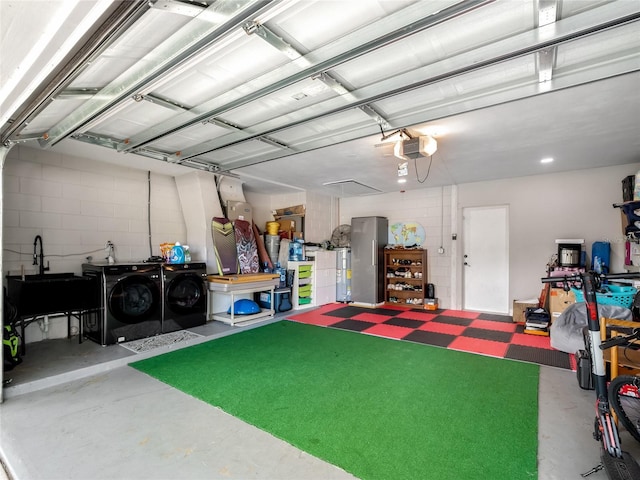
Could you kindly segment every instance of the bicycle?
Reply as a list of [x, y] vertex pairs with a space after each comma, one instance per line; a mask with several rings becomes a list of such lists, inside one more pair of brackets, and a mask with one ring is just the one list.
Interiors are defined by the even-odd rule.
[[[620, 422], [630, 434], [640, 443], [640, 377], [635, 375], [618, 375], [609, 383], [608, 392], [609, 401]], [[631, 334], [615, 337], [603, 343], [601, 347], [603, 349], [621, 345], [625, 345], [625, 349], [630, 348], [634, 345], [640, 347], [640, 344], [630, 342], [640, 339], [640, 327], [634, 328]]]
[[602, 280], [638, 278], [640, 274], [619, 273], [615, 274], [600, 274], [590, 271], [583, 273], [577, 273], [563, 277], [546, 277], [541, 279], [543, 283], [564, 283], [566, 290], [570, 282], [581, 286], [587, 311], [588, 329], [588, 347], [591, 357], [591, 363], [596, 395], [596, 415], [594, 423], [594, 438], [601, 443], [600, 464], [580, 476], [584, 478], [604, 468], [610, 480], [640, 480], [640, 466], [628, 452], [623, 451], [616, 423], [611, 412], [607, 382], [606, 369], [603, 350], [614, 345], [601, 342], [597, 297], [597, 292], [601, 285]]

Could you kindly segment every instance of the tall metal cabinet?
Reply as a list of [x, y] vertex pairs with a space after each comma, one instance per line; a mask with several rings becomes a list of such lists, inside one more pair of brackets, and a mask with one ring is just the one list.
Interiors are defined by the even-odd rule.
[[353, 217], [351, 221], [351, 253], [352, 283], [352, 302], [375, 305], [384, 302], [385, 295], [384, 249], [388, 240], [388, 220], [384, 217]]

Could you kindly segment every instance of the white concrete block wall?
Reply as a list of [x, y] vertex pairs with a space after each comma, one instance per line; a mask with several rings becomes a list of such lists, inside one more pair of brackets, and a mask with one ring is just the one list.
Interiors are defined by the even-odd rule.
[[[555, 238], [585, 238], [589, 255], [593, 241], [610, 241], [612, 251], [612, 270], [622, 271], [624, 252], [624, 237], [621, 233], [619, 210], [612, 208], [612, 204], [622, 202], [621, 179], [638, 172], [638, 163], [626, 165], [501, 180], [422, 190], [340, 199], [340, 223], [350, 223], [351, 218], [357, 216], [387, 216], [390, 224], [402, 221], [418, 221], [425, 229], [427, 238], [424, 247], [428, 249], [429, 282], [434, 283], [441, 308], [462, 308], [462, 276], [458, 258], [462, 255], [462, 209], [466, 207], [508, 205], [510, 210], [510, 297], [514, 299], [536, 297], [541, 290], [539, 278], [545, 275], [545, 265], [555, 250]], [[440, 246], [445, 250], [445, 254], [437, 254]], [[453, 233], [457, 234], [457, 241], [451, 239]]]
[[175, 177], [175, 180], [187, 231], [187, 245], [189, 245], [192, 261], [207, 262], [207, 272], [211, 274], [217, 274], [218, 272], [213, 243], [211, 225], [212, 218], [224, 216], [217, 190], [215, 176], [208, 172], [194, 171]]
[[[451, 287], [451, 201], [452, 187], [436, 187], [426, 189], [367, 196], [344, 198], [340, 200], [340, 224], [350, 224], [353, 217], [370, 216], [382, 216], [387, 218], [390, 225], [401, 222], [416, 222], [424, 227], [426, 239], [422, 246], [428, 253], [428, 282], [435, 285], [436, 295], [439, 299], [441, 308], [450, 308]], [[437, 253], [441, 246], [445, 249], [443, 254]]]
[[611, 245], [611, 272], [623, 272], [625, 249], [625, 237], [622, 232], [620, 210], [612, 206], [622, 202], [622, 180], [629, 175], [634, 175], [640, 169], [640, 163], [558, 173], [459, 185], [459, 239], [462, 228], [462, 208], [469, 207], [499, 205], [509, 205], [509, 230], [510, 300], [537, 297], [542, 289], [540, 278], [546, 275], [546, 265], [552, 255], [557, 252], [556, 238], [580, 238], [585, 240], [587, 256], [590, 260], [593, 241], [608, 241]]
[[[21, 146], [10, 149], [3, 171], [4, 206], [3, 217], [3, 275], [25, 273], [37, 273], [37, 266], [33, 266], [33, 245], [36, 234], [43, 237], [45, 260], [52, 273], [70, 272], [81, 274], [81, 265], [89, 255], [96, 261], [103, 261], [107, 255], [106, 242], [111, 240], [115, 245], [116, 261], [140, 261], [150, 257], [148, 227], [148, 172]], [[151, 174], [151, 197], [152, 255], [158, 255], [160, 242], [186, 241], [186, 231], [174, 178], [169, 176]], [[45, 333], [34, 322], [26, 333], [27, 342], [66, 336], [66, 317], [51, 319]]]
[[253, 220], [261, 232], [265, 233], [266, 227], [266, 222], [273, 221], [271, 201], [271, 196], [268, 195], [250, 192], [245, 192], [246, 201], [250, 204], [252, 208]]
[[305, 224], [305, 242], [321, 243], [326, 240], [330, 240], [333, 230], [337, 224], [337, 209], [338, 201], [333, 197], [312, 192], [307, 192]]

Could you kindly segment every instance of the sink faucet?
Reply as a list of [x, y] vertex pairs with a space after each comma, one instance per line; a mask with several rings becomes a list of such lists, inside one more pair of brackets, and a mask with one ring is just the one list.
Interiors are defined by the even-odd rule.
[[[44, 261], [43, 246], [42, 237], [39, 235], [37, 235], [34, 240], [33, 265], [39, 265], [39, 275], [44, 275], [44, 272], [50, 270], [48, 261], [46, 268], [44, 265]], [[38, 254], [37, 248], [38, 240], [40, 244], [40, 249]]]

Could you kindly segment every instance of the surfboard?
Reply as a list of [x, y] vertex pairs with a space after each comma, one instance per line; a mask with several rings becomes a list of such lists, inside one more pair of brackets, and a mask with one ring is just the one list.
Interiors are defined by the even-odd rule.
[[259, 267], [258, 250], [251, 223], [245, 220], [239, 219], [234, 220], [235, 240], [238, 262], [241, 274], [259, 273]]
[[212, 222], [212, 233], [215, 256], [219, 275], [225, 275], [238, 273], [238, 265], [234, 227], [232, 223], [229, 219], [221, 217], [213, 217]]
[[260, 265], [264, 265], [266, 264], [269, 269], [273, 269], [273, 265], [265, 246], [263, 237], [260, 233], [258, 228], [252, 220], [252, 228], [254, 236], [256, 240]]

